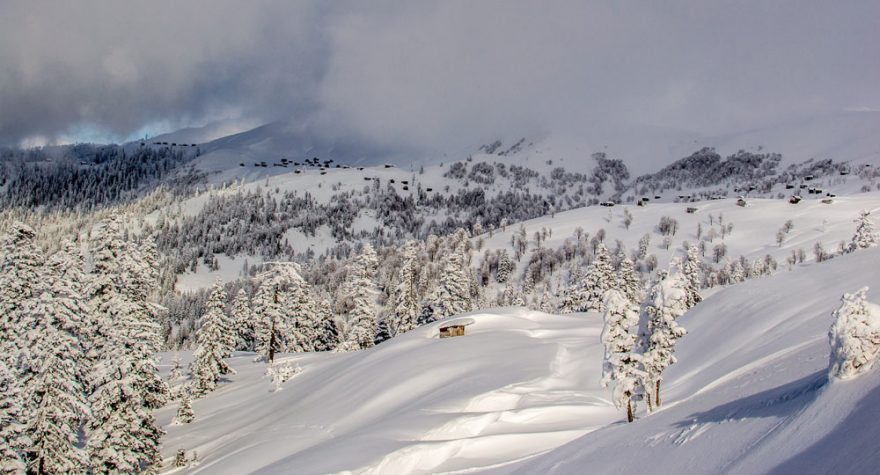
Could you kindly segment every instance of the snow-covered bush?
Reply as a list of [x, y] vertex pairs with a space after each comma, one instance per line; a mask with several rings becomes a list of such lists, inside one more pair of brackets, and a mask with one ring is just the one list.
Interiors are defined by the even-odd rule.
[[829, 335], [831, 349], [829, 379], [848, 379], [859, 375], [870, 369], [877, 358], [880, 347], [880, 306], [867, 302], [866, 295], [868, 288], [864, 287], [852, 294], [844, 294], [840, 307], [833, 312], [834, 320]]

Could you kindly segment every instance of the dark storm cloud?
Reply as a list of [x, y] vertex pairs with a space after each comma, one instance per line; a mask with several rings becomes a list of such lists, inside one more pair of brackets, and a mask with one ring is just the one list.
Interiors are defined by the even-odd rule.
[[712, 132], [855, 107], [880, 108], [880, 50], [880, 4], [874, 1], [828, 2], [803, 1], [639, 2], [622, 0], [611, 2], [534, 2], [490, 1], [302, 3], [278, 2], [79, 2], [4, 2], [0, 8], [0, 142], [13, 143], [32, 136], [61, 137], [80, 126], [92, 127], [123, 137], [155, 121], [182, 127], [221, 118], [303, 120], [330, 134], [354, 134], [386, 144], [425, 147], [472, 142], [506, 131], [578, 130], [600, 122], [641, 123]]

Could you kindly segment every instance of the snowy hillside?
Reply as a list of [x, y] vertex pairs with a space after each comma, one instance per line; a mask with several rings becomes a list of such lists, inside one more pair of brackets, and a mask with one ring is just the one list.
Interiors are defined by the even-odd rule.
[[[589, 172], [594, 165], [590, 157], [593, 153], [602, 152], [613, 158], [623, 159], [633, 176], [649, 173], [705, 147], [715, 147], [723, 156], [742, 150], [781, 153], [785, 159], [784, 164], [802, 162], [811, 158], [819, 159], [830, 158], [840, 162], [880, 163], [880, 112], [867, 111], [863, 112], [848, 112], [765, 126], [757, 129], [708, 136], [686, 131], [634, 124], [595, 124], [579, 133], [545, 133], [522, 137], [524, 143], [510, 151], [519, 141], [519, 137], [504, 137], [497, 148], [490, 148], [492, 153], [507, 152], [504, 156], [508, 162], [541, 169], [549, 159], [573, 172]], [[284, 169], [252, 170], [252, 162], [277, 162], [283, 157], [299, 162], [314, 156], [352, 165], [369, 166], [390, 162], [407, 169], [464, 159], [469, 155], [485, 151], [475, 144], [470, 148], [425, 152], [401, 152], [363, 142], [325, 138], [318, 132], [292, 121], [280, 121], [199, 144], [204, 154], [196, 165], [207, 172], [221, 172], [223, 179], [283, 173]], [[204, 131], [200, 129], [180, 131], [166, 136], [193, 138], [215, 136], [222, 127], [214, 126]], [[236, 168], [244, 161], [249, 167], [243, 171]], [[494, 137], [486, 137], [486, 145], [492, 145]]]
[[640, 412], [638, 422], [625, 425], [622, 412], [612, 406], [609, 391], [599, 387], [602, 351], [599, 339], [601, 320], [597, 313], [556, 316], [513, 308], [476, 312], [465, 337], [437, 340], [437, 324], [422, 327], [369, 350], [353, 353], [291, 356], [287, 360], [303, 369], [277, 392], [264, 374], [265, 366], [245, 354], [230, 360], [238, 372], [215, 392], [194, 404], [196, 422], [182, 426], [168, 425], [176, 407], [161, 410], [157, 415], [168, 431], [162, 447], [167, 461], [180, 448], [198, 453], [199, 462], [186, 473], [321, 473], [347, 471], [358, 473], [428, 473], [470, 471], [534, 473], [633, 472], [651, 464], [661, 473], [786, 472], [798, 467], [829, 467], [859, 454], [851, 474], [880, 461], [867, 446], [878, 434], [875, 425], [858, 422], [862, 417], [876, 421], [878, 372], [851, 382], [826, 384], [829, 346], [826, 335], [841, 294], [871, 284], [870, 301], [880, 300], [875, 270], [880, 263], [880, 250], [869, 250], [718, 290], [680, 319], [689, 332], [677, 349], [679, 360], [666, 375], [666, 405], [651, 416]]

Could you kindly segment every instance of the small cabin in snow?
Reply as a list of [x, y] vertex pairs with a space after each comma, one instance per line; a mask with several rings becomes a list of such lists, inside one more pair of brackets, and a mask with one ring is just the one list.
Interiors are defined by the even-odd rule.
[[687, 206], [686, 211], [689, 214], [693, 214], [697, 212], [697, 208], [695, 207], [688, 207]]
[[737, 202], [736, 201], [737, 206], [744, 207], [748, 204], [747, 203], [743, 197], [738, 197]]
[[460, 318], [448, 322], [444, 322], [439, 328], [439, 338], [448, 338], [461, 336], [465, 336], [465, 327], [474, 323], [474, 320], [469, 318]]

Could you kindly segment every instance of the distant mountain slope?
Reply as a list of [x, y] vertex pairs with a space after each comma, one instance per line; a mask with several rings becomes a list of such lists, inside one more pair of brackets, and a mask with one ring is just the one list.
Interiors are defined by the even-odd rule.
[[[723, 157], [741, 150], [783, 154], [783, 165], [811, 159], [831, 158], [837, 161], [850, 161], [880, 163], [880, 112], [846, 112], [761, 127], [756, 129], [712, 136], [653, 126], [634, 124], [596, 124], [578, 133], [547, 133], [523, 137], [523, 141], [515, 151], [505, 154], [506, 160], [513, 163], [536, 166], [550, 161], [571, 171], [588, 172], [592, 170], [591, 154], [602, 152], [613, 158], [624, 160], [633, 177], [653, 172], [704, 147], [714, 147]], [[290, 120], [275, 122], [199, 144], [202, 154], [196, 165], [204, 171], [219, 173], [225, 180], [241, 176], [254, 179], [284, 173], [284, 169], [256, 170], [239, 170], [240, 162], [249, 166], [262, 161], [273, 163], [284, 157], [296, 162], [315, 157], [358, 166], [373, 166], [388, 162], [407, 168], [465, 159], [470, 154], [485, 153], [487, 148], [476, 145], [469, 148], [427, 152], [399, 150], [353, 138], [332, 138], [324, 131]], [[489, 148], [491, 154], [507, 151], [519, 141], [520, 137], [502, 139], [498, 147]], [[200, 129], [188, 129], [167, 135], [169, 137], [195, 137]], [[487, 137], [487, 144], [494, 142], [494, 138]]]

